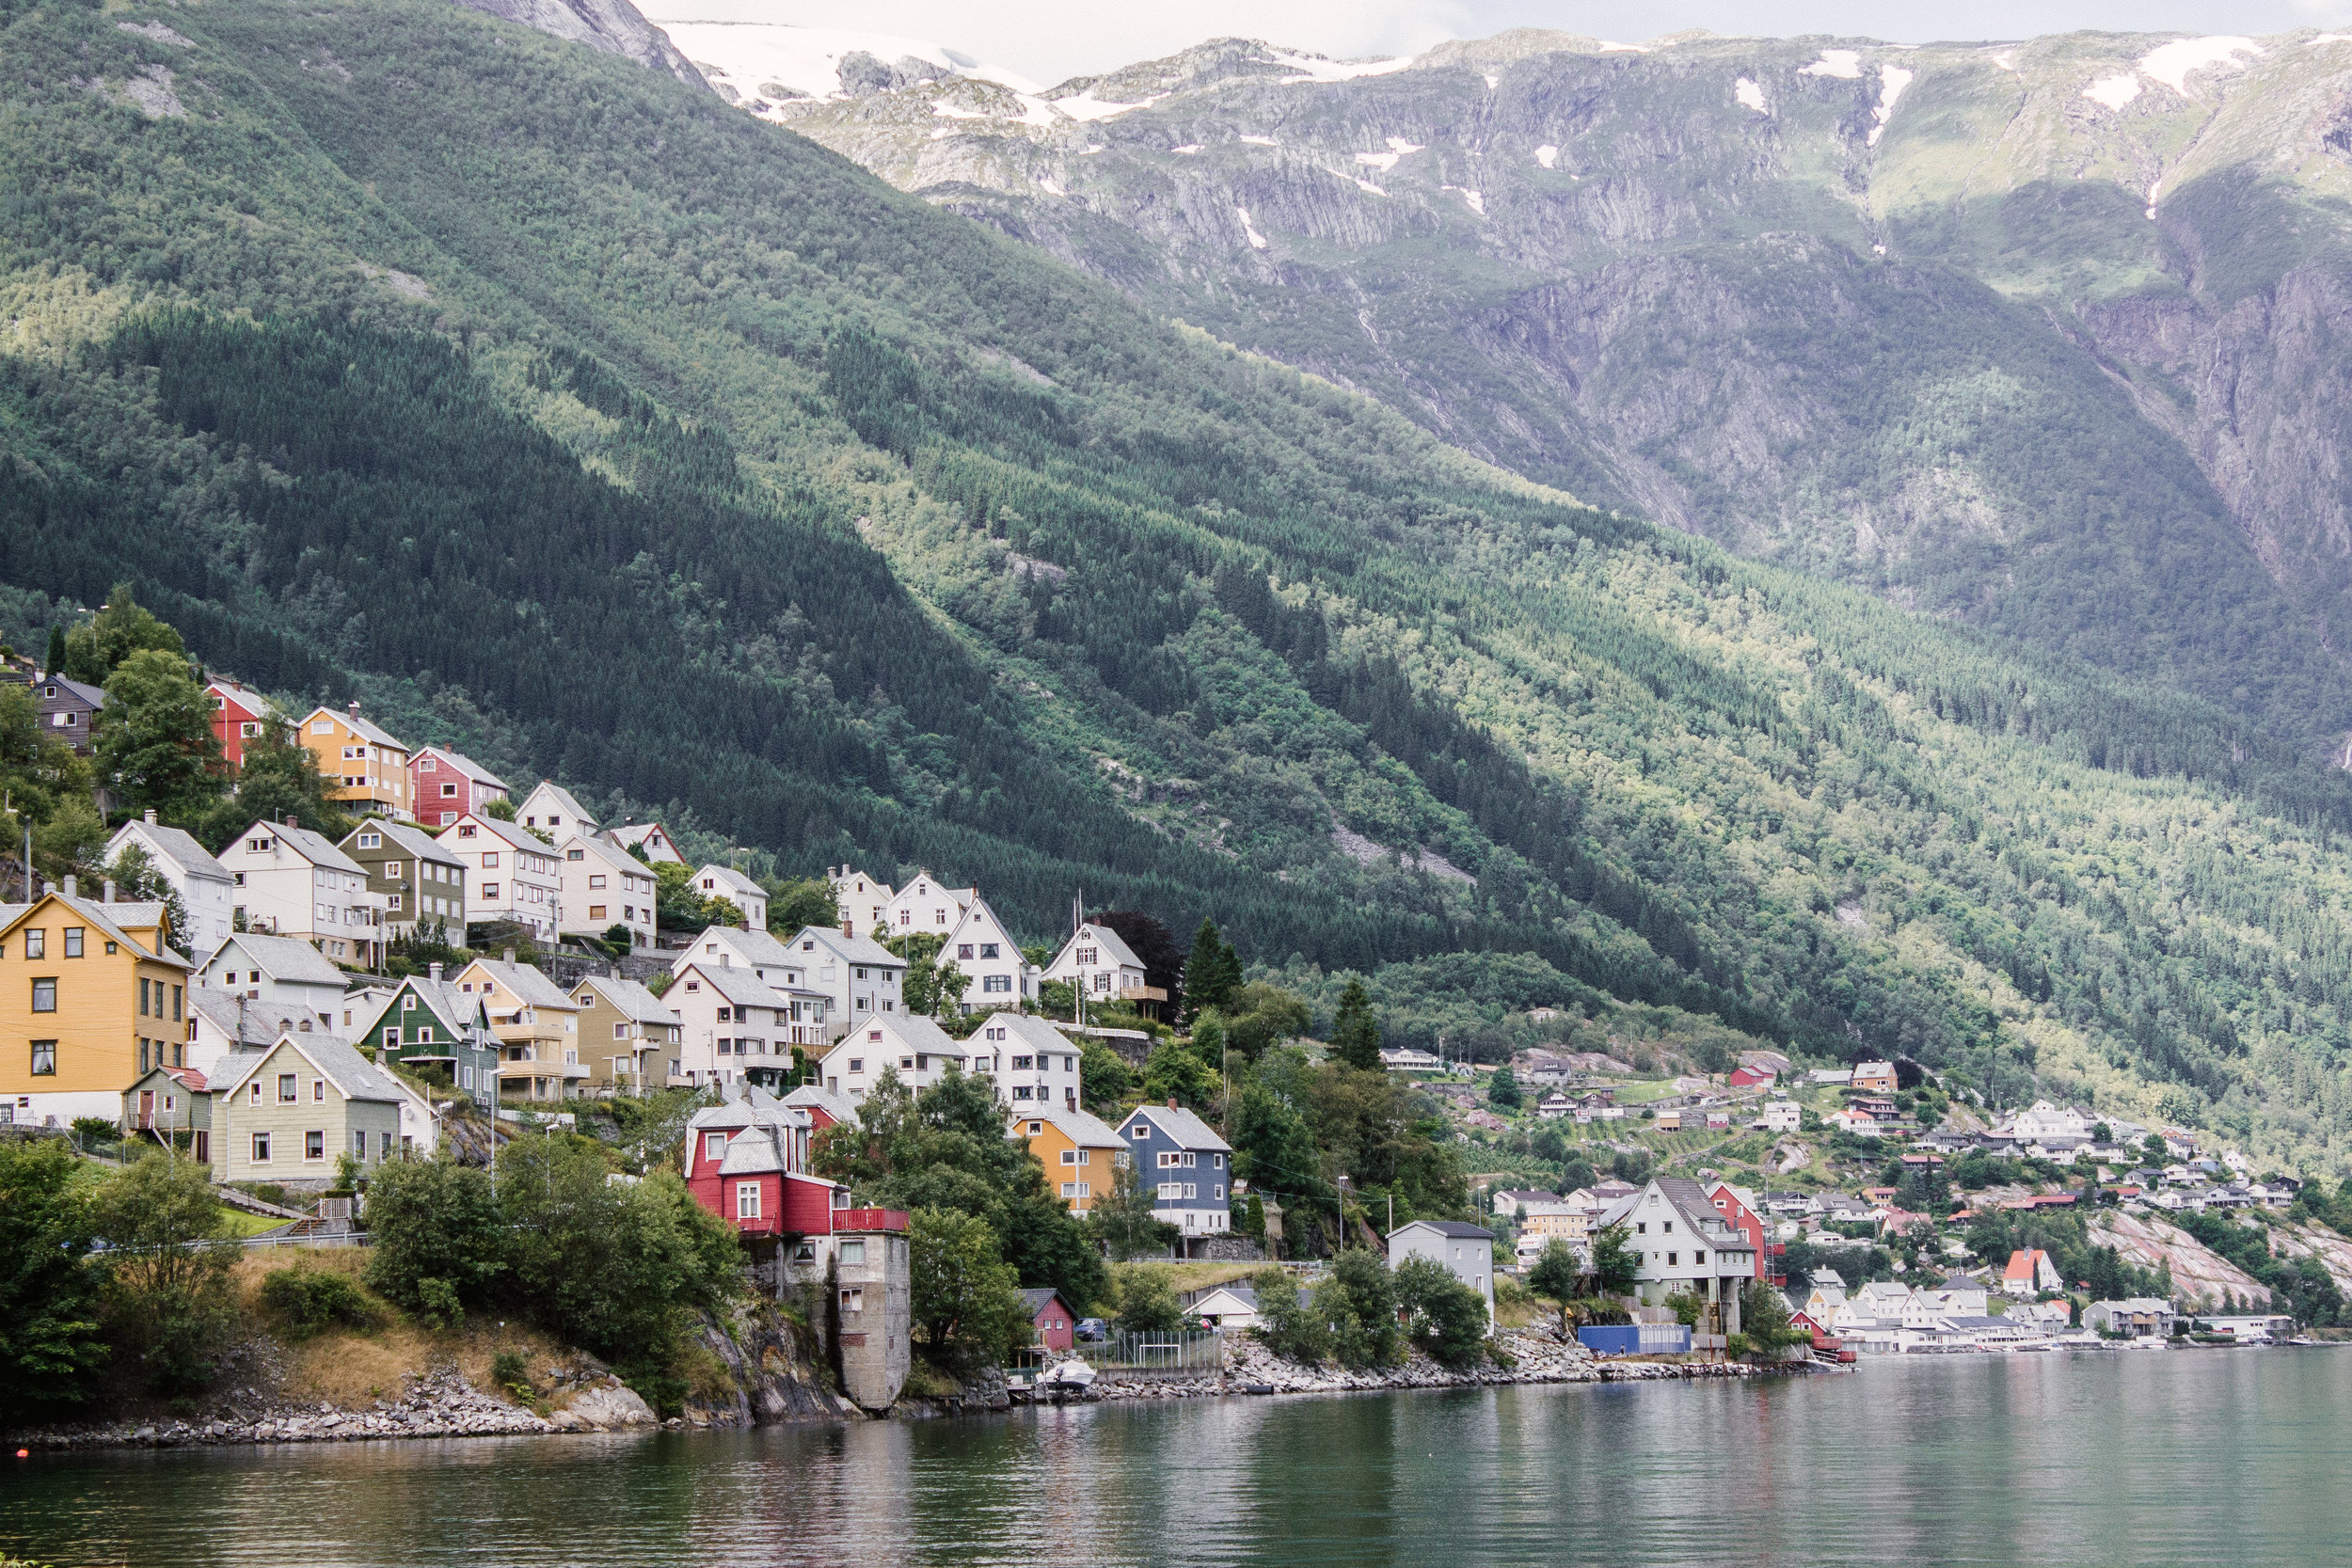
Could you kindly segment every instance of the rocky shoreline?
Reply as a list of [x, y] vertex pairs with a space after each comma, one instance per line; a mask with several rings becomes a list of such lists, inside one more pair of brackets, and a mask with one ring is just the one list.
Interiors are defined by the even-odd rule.
[[104, 1423], [32, 1433], [14, 1439], [22, 1447], [53, 1450], [125, 1447], [173, 1448], [534, 1434], [646, 1428], [660, 1423], [643, 1399], [611, 1375], [574, 1393], [567, 1406], [544, 1417], [477, 1389], [453, 1368], [442, 1368], [415, 1380], [398, 1401], [373, 1401], [373, 1409], [348, 1410], [330, 1405], [271, 1405], [259, 1410], [224, 1412], [211, 1419]]

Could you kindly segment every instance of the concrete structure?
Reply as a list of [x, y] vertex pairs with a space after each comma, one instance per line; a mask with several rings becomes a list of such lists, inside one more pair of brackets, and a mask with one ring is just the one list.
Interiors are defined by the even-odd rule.
[[1397, 1227], [1388, 1238], [1387, 1259], [1392, 1271], [1408, 1258], [1419, 1257], [1440, 1262], [1461, 1282], [1478, 1291], [1486, 1303], [1491, 1333], [1494, 1308], [1492, 1244], [1494, 1233], [1466, 1222], [1417, 1220]]
[[159, 825], [152, 810], [119, 828], [103, 851], [110, 866], [130, 847], [140, 850], [179, 899], [187, 926], [172, 932], [171, 943], [192, 956], [209, 954], [231, 934], [236, 882], [230, 873], [185, 831]]

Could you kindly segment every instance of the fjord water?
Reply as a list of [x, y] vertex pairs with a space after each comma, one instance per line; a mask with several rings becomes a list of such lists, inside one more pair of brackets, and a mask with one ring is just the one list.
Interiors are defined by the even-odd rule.
[[2352, 1456], [2352, 1352], [2285, 1349], [1916, 1358], [1874, 1362], [1851, 1374], [1787, 1380], [1545, 1387], [1092, 1406], [964, 1419], [754, 1432], [149, 1452], [12, 1461], [0, 1478], [0, 1546], [58, 1564], [402, 1565], [901, 1563], [2311, 1563], [2342, 1559], [2352, 1537], [2338, 1488]]

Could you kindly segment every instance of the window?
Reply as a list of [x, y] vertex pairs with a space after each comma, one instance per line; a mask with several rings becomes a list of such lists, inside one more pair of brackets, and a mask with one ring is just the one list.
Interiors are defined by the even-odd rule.
[[1084, 966], [1091, 967], [1099, 964], [1099, 950], [1091, 947], [1080, 948], [1077, 957], [1078, 963]]
[[383, 863], [382, 876], [387, 879], [399, 879], [403, 873], [403, 862], [396, 860], [389, 860]]
[[30, 1073], [36, 1076], [54, 1076], [56, 1071], [56, 1040], [35, 1040], [30, 1043]]
[[262, 1102], [262, 1085], [258, 1078], [250, 1083], [250, 1103], [255, 1106], [259, 1106]]
[[1221, 1183], [1213, 1187], [1213, 1196], [1218, 1200], [1223, 1200], [1225, 1196], [1225, 1188]]
[[421, 772], [437, 771], [437, 760], [430, 756], [418, 759], [418, 770]]
[[324, 736], [331, 736], [334, 732], [332, 720], [322, 719], [313, 721], [310, 726], [310, 734]]
[[28, 928], [25, 932], [24, 958], [28, 959], [40, 959], [45, 958], [45, 930], [40, 928]]
[[1146, 1122], [1137, 1122], [1128, 1135], [1132, 1141], [1147, 1141], [1150, 1136], [1150, 1125]]
[[1184, 1196], [1187, 1199], [1197, 1199], [1198, 1192], [1197, 1183], [1184, 1183]]
[[859, 980], [864, 980], [868, 978], [868, 974], [867, 969], [861, 967], [855, 970], [855, 978]]
[[1187, 1151], [1183, 1154], [1183, 1164], [1188, 1168], [1196, 1166], [1198, 1162], [1197, 1152]]
[[381, 847], [381, 833], [362, 833], [358, 840], [358, 847], [364, 849]]
[[256, 1132], [251, 1134], [251, 1164], [268, 1164], [271, 1159], [271, 1134], [266, 1132]]
[[984, 960], [1000, 958], [1000, 943], [989, 942], [980, 944], [979, 958]]
[[278, 1101], [282, 1103], [295, 1102], [298, 1097], [295, 1074], [288, 1073], [278, 1076]]
[[144, 976], [137, 979], [136, 1010], [139, 1016], [150, 1016], [150, 1002], [151, 981]]
[[589, 887], [593, 890], [604, 889], [607, 885], [607, 879], [604, 875], [593, 874], [589, 877], [588, 883]]
[[983, 993], [1009, 993], [1011, 990], [1011, 976], [1005, 974], [990, 974], [982, 977]]
[[846, 1069], [852, 1074], [863, 1074], [863, 1058], [850, 1058]]
[[32, 981], [32, 1011], [39, 1013], [53, 1013], [56, 1011], [56, 982], [55, 978], [37, 978]]
[[458, 836], [461, 840], [471, 839], [477, 836], [477, 830], [475, 826], [470, 824], [461, 824], [458, 828]]
[[305, 1132], [305, 1160], [310, 1161], [325, 1160], [325, 1134], [323, 1130], [310, 1130]]
[[1034, 1066], [1034, 1058], [1026, 1055], [1014, 1055], [1011, 1061], [1012, 1069], [1016, 1071], [1031, 1070]]
[[500, 862], [499, 853], [494, 851], [484, 852], [482, 863], [484, 869], [494, 869], [499, 867]]
[[323, 1079], [313, 1079], [313, 1102], [324, 1102], [325, 1097], [325, 1083]]
[[483, 884], [482, 895], [485, 900], [497, 900], [500, 896], [500, 884], [496, 882]]
[[1090, 1150], [1082, 1148], [1076, 1151], [1076, 1164], [1081, 1166], [1090, 1165]]
[[71, 958], [84, 956], [85, 928], [76, 927], [64, 928], [65, 957]]
[[1173, 1182], [1159, 1182], [1156, 1189], [1156, 1196], [1161, 1199], [1173, 1199], [1180, 1198], [1182, 1195], [1182, 1184]]
[[1222, 1153], [1213, 1154], [1213, 1168], [1222, 1169], [1224, 1162]]
[[840, 1310], [845, 1314], [862, 1314], [863, 1307], [863, 1288], [848, 1287], [840, 1290]]
[[397, 892], [388, 895], [388, 909], [391, 911], [401, 911], [403, 908], [403, 895]]
[[257, 737], [260, 732], [259, 722], [246, 721], [240, 724], [240, 737], [245, 738], [252, 738]]
[[175, 984], [171, 989], [171, 1017], [173, 1022], [183, 1022], [183, 988]]
[[1671, 1267], [1678, 1265], [1678, 1253], [1670, 1250], [1666, 1255], [1666, 1264]]
[[961, 960], [971, 960], [975, 956], [975, 945], [970, 943], [959, 944], [958, 956]]
[[606, 918], [608, 906], [602, 905], [590, 905], [588, 918], [592, 920], [602, 920]]
[[614, 1039], [625, 1039], [628, 1037], [628, 1025], [627, 1021], [614, 1022], [613, 1030]]
[[1693, 1252], [1693, 1263], [1697, 1266], [1703, 1266], [1706, 1262], [1706, 1253], [1702, 1250]]
[[1014, 1085], [1012, 1093], [1015, 1100], [1024, 1101], [1031, 1100], [1036, 1097], [1032, 1086], [1025, 1085]]
[[353, 1151], [356, 1157], [364, 1161], [367, 1153], [367, 1132], [363, 1130], [355, 1130], [352, 1134], [353, 1142]]
[[1002, 1041], [1006, 1039], [1008, 1031], [1003, 1026], [986, 1030], [985, 1037], [991, 1041]]
[[850, 1266], [864, 1266], [866, 1262], [866, 1243], [862, 1240], [843, 1241], [840, 1246], [840, 1263]]
[[1077, 1188], [1078, 1184], [1074, 1181], [1065, 1181], [1060, 1184], [1060, 1196], [1065, 1198], [1074, 1198], [1077, 1195]]
[[729, 1135], [723, 1132], [707, 1132], [705, 1139], [705, 1159], [717, 1159], [723, 1157]]
[[459, 792], [456, 784], [445, 783], [439, 787], [442, 798], [455, 798]]
[[1181, 1166], [1181, 1154], [1175, 1151], [1160, 1151], [1157, 1156], [1158, 1168], [1175, 1168]]
[[737, 1184], [737, 1216], [739, 1220], [760, 1218], [760, 1187], [756, 1181], [743, 1181]]

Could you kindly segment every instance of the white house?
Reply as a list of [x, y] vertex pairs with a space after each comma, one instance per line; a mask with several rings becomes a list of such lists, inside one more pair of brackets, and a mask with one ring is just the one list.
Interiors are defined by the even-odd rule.
[[1079, 1107], [1081, 1046], [1042, 1019], [1008, 1010], [992, 1014], [963, 1043], [968, 1053], [967, 1070], [993, 1075], [1002, 1097], [1016, 1113], [1034, 1103], [1073, 1110]]
[[1146, 972], [1142, 963], [1114, 928], [1092, 922], [1084, 922], [1070, 936], [1042, 971], [1042, 978], [1073, 986], [1090, 1002], [1113, 1002], [1146, 986]]
[[1409, 1258], [1430, 1259], [1445, 1266], [1460, 1282], [1478, 1291], [1486, 1303], [1491, 1333], [1494, 1310], [1492, 1252], [1493, 1233], [1474, 1225], [1457, 1221], [1415, 1220], [1398, 1227], [1388, 1237], [1388, 1261], [1391, 1271]]
[[1769, 1132], [1796, 1132], [1802, 1129], [1802, 1108], [1793, 1100], [1772, 1100], [1762, 1105], [1762, 1113], [1754, 1125]]
[[173, 942], [185, 952], [199, 956], [210, 953], [231, 934], [236, 879], [199, 843], [182, 830], [158, 825], [153, 810], [119, 828], [105, 847], [104, 859], [112, 863], [127, 847], [140, 848], [179, 898], [188, 925], [172, 932]]
[[610, 830], [607, 836], [626, 852], [642, 848], [648, 863], [683, 864], [687, 863], [663, 828], [657, 822], [636, 823], [633, 819], [622, 826]]
[[232, 1007], [241, 996], [248, 1002], [246, 1038], [250, 1043], [266, 1032], [270, 1043], [280, 1027], [308, 1033], [311, 1020], [319, 1030], [348, 1037], [343, 1013], [348, 988], [346, 974], [311, 944], [297, 938], [247, 932], [234, 933], [206, 958], [198, 972], [196, 998], [199, 1005], [219, 996]]
[[728, 867], [714, 863], [704, 866], [694, 873], [693, 887], [706, 899], [725, 899], [740, 912], [748, 928], [764, 931], [768, 925], [769, 895], [756, 880], [745, 874]]
[[377, 964], [384, 937], [385, 898], [368, 890], [366, 870], [322, 835], [292, 824], [258, 822], [226, 848], [217, 861], [233, 878], [237, 895], [231, 908], [231, 924], [240, 911], [248, 928], [314, 942], [327, 957], [365, 968]]
[[937, 1083], [951, 1066], [960, 1071], [968, 1069], [972, 1047], [946, 1035], [932, 1020], [915, 1014], [866, 1015], [825, 1053], [820, 1064], [821, 1083], [827, 1090], [861, 1103], [886, 1069], [895, 1070], [899, 1080], [914, 1091]]
[[[827, 997], [827, 1023], [835, 1030], [853, 1028], [873, 1017], [899, 1014], [907, 962], [866, 935], [847, 935], [829, 927], [805, 927], [781, 946], [786, 957], [802, 967], [800, 984]], [[768, 935], [763, 933], [736, 933], [736, 941]]]
[[1440, 1071], [1444, 1064], [1433, 1053], [1410, 1048], [1381, 1049], [1380, 1055], [1384, 1071], [1413, 1073]]
[[976, 888], [948, 888], [925, 869], [907, 884], [886, 905], [883, 923], [893, 937], [928, 931], [944, 937], [957, 926], [965, 908], [977, 896]]
[[[751, 970], [753, 975], [776, 992], [779, 1006], [787, 1009], [792, 1041], [811, 1049], [828, 1042], [841, 1027], [842, 998], [871, 993], [879, 983], [869, 976], [855, 975], [858, 965], [842, 966], [828, 946], [812, 940], [804, 952], [799, 941], [788, 945], [766, 929], [714, 926], [700, 933], [672, 964], [675, 975], [691, 964]], [[888, 1005], [883, 1010], [896, 1012], [898, 980], [879, 986]], [[841, 972], [852, 976], [846, 987], [836, 977]], [[884, 957], [903, 970], [903, 963], [882, 951]]]
[[2010, 1128], [2019, 1144], [2025, 1145], [2051, 1137], [2088, 1139], [2097, 1121], [2087, 1113], [2075, 1107], [2059, 1107], [2047, 1101], [2040, 1101], [2028, 1109], [2015, 1114]]
[[855, 930], [870, 933], [874, 927], [886, 925], [888, 909], [895, 895], [890, 885], [848, 865], [828, 868], [828, 881], [835, 899], [841, 921], [849, 923]]
[[1740, 1333], [1740, 1292], [1744, 1283], [1756, 1277], [1756, 1246], [1717, 1211], [1698, 1180], [1660, 1177], [1602, 1212], [1597, 1229], [1622, 1224], [1629, 1228], [1628, 1244], [1638, 1253], [1637, 1292], [1646, 1305], [1661, 1305], [1671, 1293], [1692, 1293], [1710, 1308], [1720, 1308], [1721, 1328], [1703, 1321], [1701, 1333]]
[[1223, 1330], [1256, 1328], [1263, 1321], [1260, 1307], [1252, 1286], [1236, 1284], [1214, 1288], [1194, 1302], [1189, 1309], [1190, 1314], [1213, 1327]]
[[656, 879], [649, 866], [602, 839], [578, 833], [559, 841], [559, 930], [602, 937], [614, 925], [628, 927], [633, 950], [650, 950], [656, 942]]
[[1536, 1114], [1539, 1119], [1553, 1120], [1569, 1117], [1576, 1109], [1576, 1103], [1563, 1091], [1556, 1089], [1542, 1098], [1537, 1103]]
[[309, 1022], [316, 1016], [307, 1009], [265, 1004], [215, 989], [192, 987], [188, 995], [190, 1032], [183, 1057], [185, 1065], [210, 1076], [232, 1052], [267, 1050], [281, 1034], [295, 1029], [297, 1022]]
[[469, 813], [437, 833], [437, 842], [466, 863], [468, 869], [466, 921], [469, 924], [503, 921], [517, 923], [536, 940], [551, 943], [557, 937], [562, 888], [556, 849], [521, 827], [480, 813]]
[[551, 840], [560, 840], [575, 832], [594, 834], [601, 831], [598, 819], [560, 785], [544, 780], [526, 797], [516, 812], [517, 821], [525, 828], [546, 832]]
[[961, 1007], [967, 1013], [997, 1008], [1015, 1008], [1037, 1001], [1039, 970], [1028, 963], [1020, 947], [983, 899], [975, 895], [967, 904], [938, 955], [939, 962], [952, 962], [965, 980]]
[[[699, 958], [681, 967], [660, 1000], [681, 1022], [683, 1039], [677, 1055], [682, 1074], [694, 1085], [756, 1081], [774, 1087], [791, 1077], [795, 1024], [787, 996], [749, 969]], [[809, 1047], [822, 1035], [821, 1025], [803, 1024], [800, 1043]]]

